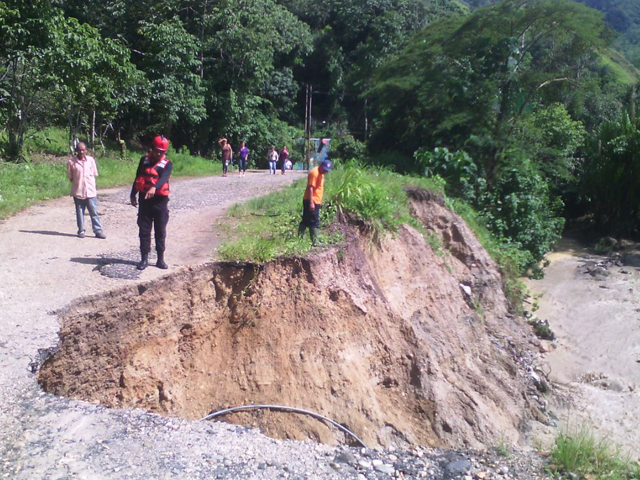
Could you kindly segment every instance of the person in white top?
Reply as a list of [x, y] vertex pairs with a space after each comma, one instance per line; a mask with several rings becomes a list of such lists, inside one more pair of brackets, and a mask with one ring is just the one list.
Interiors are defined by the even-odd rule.
[[95, 178], [98, 174], [97, 166], [93, 157], [86, 155], [87, 147], [83, 142], [79, 142], [76, 147], [76, 155], [70, 158], [67, 163], [67, 174], [71, 184], [71, 195], [74, 199], [77, 225], [78, 229], [77, 233], [78, 237], [85, 238], [84, 217], [86, 208], [88, 209], [92, 224], [92, 228], [96, 237], [102, 239], [107, 238], [102, 229], [101, 223], [97, 209], [97, 194]]
[[279, 155], [274, 146], [273, 145], [268, 153], [269, 170], [270, 174], [271, 174], [275, 175], [277, 166], [278, 158], [279, 160]]

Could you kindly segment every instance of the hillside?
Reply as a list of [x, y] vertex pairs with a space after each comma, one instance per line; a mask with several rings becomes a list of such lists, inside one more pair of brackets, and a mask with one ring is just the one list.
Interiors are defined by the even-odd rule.
[[[620, 33], [613, 44], [615, 49], [621, 51], [625, 56], [636, 68], [640, 68], [640, 2], [633, 0], [577, 0], [577, 1], [602, 12], [605, 20], [610, 27]], [[465, 0], [468, 5], [473, 9], [481, 8], [494, 3], [498, 3], [497, 0]]]

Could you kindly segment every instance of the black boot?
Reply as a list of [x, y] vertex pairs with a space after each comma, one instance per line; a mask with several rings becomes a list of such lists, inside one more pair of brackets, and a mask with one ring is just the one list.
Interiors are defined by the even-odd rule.
[[141, 256], [141, 260], [137, 265], [137, 269], [139, 270], [143, 270], [147, 268], [148, 264], [148, 253], [142, 253]]
[[298, 230], [298, 234], [301, 238], [304, 234], [306, 229], [306, 226], [302, 223], [300, 223], [299, 226]]
[[160, 268], [161, 269], [168, 269], [168, 265], [165, 263], [164, 258], [164, 252], [159, 252], [158, 250], [157, 255], [158, 259], [157, 257], [156, 267]]
[[312, 243], [313, 246], [324, 246], [319, 242], [318, 237], [319, 229], [316, 227], [310, 227], [310, 236]]

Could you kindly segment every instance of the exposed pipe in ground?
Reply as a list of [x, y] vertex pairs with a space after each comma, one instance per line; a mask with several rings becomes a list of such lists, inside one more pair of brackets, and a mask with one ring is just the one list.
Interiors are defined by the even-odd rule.
[[352, 432], [340, 424], [326, 417], [314, 412], [298, 408], [278, 405], [247, 405], [245, 406], [241, 406], [229, 408], [211, 413], [199, 420], [202, 421], [208, 420], [218, 416], [220, 416], [239, 411], [249, 410], [264, 409], [297, 413], [309, 415], [317, 419], [325, 421], [333, 425], [356, 440], [363, 447], [368, 448], [365, 443], [361, 440]]

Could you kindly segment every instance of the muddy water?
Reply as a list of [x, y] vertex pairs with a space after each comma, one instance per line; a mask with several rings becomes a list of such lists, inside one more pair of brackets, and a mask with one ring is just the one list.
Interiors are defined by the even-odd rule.
[[[532, 294], [542, 295], [538, 300], [540, 307], [536, 313], [540, 318], [548, 320], [558, 339], [553, 349], [544, 355], [551, 379], [564, 395], [566, 403], [559, 411], [562, 428], [572, 430], [586, 426], [595, 431], [596, 435], [620, 446], [634, 458], [640, 458], [640, 304], [638, 300], [640, 291], [640, 269], [634, 265], [634, 253], [621, 255], [622, 262], [613, 265], [610, 258], [593, 254], [577, 242], [565, 240], [549, 258], [552, 262], [546, 270], [544, 279], [527, 282]], [[585, 265], [592, 265], [604, 261], [606, 272], [593, 275], [585, 271]]]

